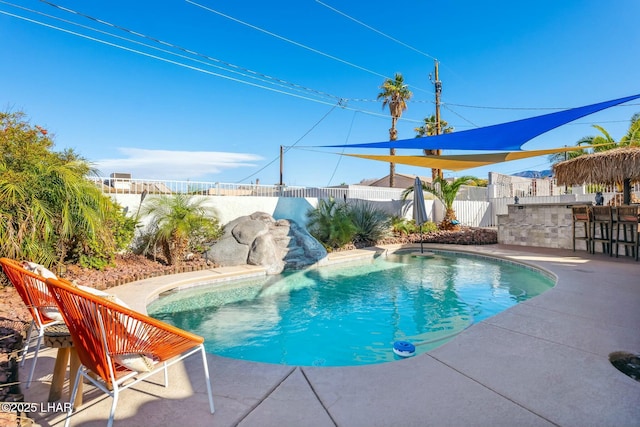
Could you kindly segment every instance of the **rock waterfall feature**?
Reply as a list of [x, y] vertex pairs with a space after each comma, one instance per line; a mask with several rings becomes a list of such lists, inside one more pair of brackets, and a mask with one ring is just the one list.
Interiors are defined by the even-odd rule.
[[285, 269], [298, 269], [326, 260], [327, 253], [324, 247], [302, 227], [292, 220], [282, 219], [276, 220], [269, 214], [262, 212], [256, 212], [248, 216], [239, 217], [225, 225], [225, 233], [205, 254], [206, 258], [221, 266], [256, 265], [265, 267], [268, 274], [279, 274]]

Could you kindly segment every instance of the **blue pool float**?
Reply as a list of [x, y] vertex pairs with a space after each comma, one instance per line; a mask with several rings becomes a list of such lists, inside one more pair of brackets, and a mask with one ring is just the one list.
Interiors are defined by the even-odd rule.
[[415, 355], [415, 347], [412, 343], [405, 341], [395, 341], [393, 347], [393, 352], [397, 355], [401, 357], [409, 357]]

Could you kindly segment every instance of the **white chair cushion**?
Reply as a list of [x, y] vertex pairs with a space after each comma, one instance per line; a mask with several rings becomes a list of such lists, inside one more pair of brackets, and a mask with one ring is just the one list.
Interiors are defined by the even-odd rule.
[[124, 366], [129, 369], [133, 371], [140, 372], [149, 372], [153, 369], [154, 363], [154, 359], [145, 354], [139, 353], [127, 353], [125, 354], [119, 354], [113, 356], [113, 360], [120, 365]]
[[43, 266], [39, 264], [27, 261], [23, 261], [22, 264], [23, 268], [39, 275], [45, 279], [50, 278], [57, 279], [57, 276], [52, 272]]

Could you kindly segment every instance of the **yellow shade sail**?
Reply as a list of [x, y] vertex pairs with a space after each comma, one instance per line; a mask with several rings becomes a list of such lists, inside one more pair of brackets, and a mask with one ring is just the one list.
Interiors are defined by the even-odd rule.
[[593, 146], [574, 146], [540, 150], [502, 152], [482, 154], [450, 155], [434, 156], [430, 155], [416, 156], [402, 156], [355, 154], [350, 154], [344, 153], [343, 155], [378, 161], [422, 167], [455, 171], [459, 171], [492, 164], [558, 153], [580, 150], [595, 147]]

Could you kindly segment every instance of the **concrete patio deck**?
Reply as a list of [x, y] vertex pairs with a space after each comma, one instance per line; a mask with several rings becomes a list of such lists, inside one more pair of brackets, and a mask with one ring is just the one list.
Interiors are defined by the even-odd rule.
[[[162, 375], [122, 393], [116, 412], [115, 426], [173, 426], [307, 427], [514, 426], [640, 426], [640, 382], [621, 373], [609, 363], [608, 354], [617, 351], [640, 353], [640, 264], [629, 257], [612, 258], [604, 255], [562, 250], [494, 245], [484, 246], [424, 245], [433, 249], [466, 251], [502, 257], [539, 266], [558, 275], [558, 283], [553, 289], [473, 326], [448, 343], [430, 352], [398, 362], [356, 367], [297, 367], [263, 364], [208, 355], [216, 408], [215, 415], [209, 413], [201, 360], [194, 356], [170, 369], [170, 388], [162, 387]], [[113, 292], [136, 308], [144, 308], [150, 295], [174, 287], [176, 282], [191, 284], [201, 282], [208, 276], [230, 277], [236, 274], [263, 274], [260, 268], [246, 268], [188, 273], [151, 279], [113, 288]], [[84, 405], [71, 419], [71, 426], [105, 426], [111, 402], [85, 384]], [[33, 386], [25, 392], [25, 402], [46, 402], [55, 353], [50, 349], [42, 349]], [[53, 412], [29, 414], [41, 426], [63, 425], [64, 414]]]

